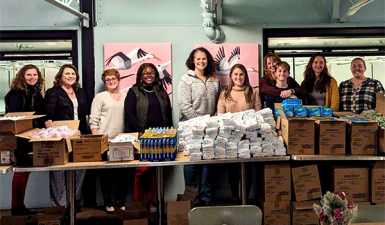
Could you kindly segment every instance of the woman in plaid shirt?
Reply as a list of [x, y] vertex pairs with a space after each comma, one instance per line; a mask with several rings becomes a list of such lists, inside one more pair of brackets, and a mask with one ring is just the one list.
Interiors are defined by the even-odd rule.
[[359, 114], [366, 110], [372, 109], [376, 108], [376, 93], [384, 93], [384, 88], [380, 81], [366, 77], [364, 74], [366, 70], [366, 66], [365, 61], [361, 58], [356, 58], [352, 60], [350, 69], [354, 78], [341, 82], [339, 87], [340, 95], [340, 111], [350, 111]]

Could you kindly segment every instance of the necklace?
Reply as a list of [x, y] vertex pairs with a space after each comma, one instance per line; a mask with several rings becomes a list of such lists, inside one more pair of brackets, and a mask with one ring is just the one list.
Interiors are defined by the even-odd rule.
[[154, 90], [146, 90], [144, 87], [143, 90], [148, 93], [154, 92]]

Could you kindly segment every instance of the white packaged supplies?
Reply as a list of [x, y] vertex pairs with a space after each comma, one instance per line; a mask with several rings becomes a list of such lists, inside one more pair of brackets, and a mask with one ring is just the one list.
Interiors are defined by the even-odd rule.
[[237, 158], [238, 157], [237, 152], [226, 152], [226, 158]]
[[238, 154], [238, 158], [251, 158], [251, 154], [243, 153], [242, 154]]
[[213, 147], [214, 145], [214, 140], [212, 139], [203, 139], [202, 143], [202, 147]]
[[215, 159], [225, 159], [226, 158], [226, 154], [218, 154], [220, 155], [215, 155]]
[[203, 137], [205, 134], [206, 133], [202, 130], [198, 130], [194, 129], [192, 131], [192, 135], [195, 136], [199, 136]]
[[237, 153], [240, 154], [250, 154], [251, 153], [250, 149], [238, 149]]
[[201, 161], [202, 159], [202, 153], [193, 153], [189, 155], [189, 160], [192, 161]]
[[234, 121], [242, 121], [243, 119], [243, 117], [244, 113], [242, 112], [236, 112], [238, 113], [233, 113], [232, 117]]
[[224, 114], [220, 114], [218, 115], [219, 119], [220, 120], [227, 119], [231, 119], [232, 117], [232, 113], [228, 113], [230, 112]]
[[191, 153], [197, 153], [201, 152], [201, 146], [197, 146], [187, 145], [186, 148], [186, 150], [190, 152]]
[[250, 141], [248, 140], [243, 140], [239, 142], [238, 145], [238, 146], [241, 145], [245, 144], [249, 145], [250, 143]]
[[228, 142], [228, 138], [223, 138], [225, 137], [218, 136], [216, 139], [217, 142], [220, 143], [226, 144]]
[[204, 139], [211, 139], [215, 140], [217, 136], [217, 134], [213, 133], [215, 134], [206, 134], [204, 137]]
[[202, 158], [205, 160], [214, 159], [215, 157], [214, 153], [203, 153]]
[[190, 144], [188, 145], [197, 146], [201, 146], [202, 140], [203, 139], [192, 139], [186, 143]]
[[261, 142], [251, 142], [250, 145], [250, 149], [253, 145], [253, 147], [261, 147]]
[[248, 144], [241, 144], [243, 145], [238, 145], [237, 150], [238, 148], [238, 152], [242, 150], [249, 150], [250, 149], [250, 145]]
[[219, 155], [226, 154], [226, 149], [224, 148], [214, 148], [214, 153], [215, 155]]
[[257, 158], [264, 157], [264, 154], [262, 153], [254, 153], [256, 154], [251, 154], [253, 158]]
[[229, 140], [231, 142], [237, 143], [243, 138], [241, 137], [236, 137], [234, 138], [230, 137]]
[[248, 110], [244, 111], [244, 117], [246, 117], [250, 118], [255, 117], [256, 113], [257, 112], [253, 109]]
[[219, 132], [218, 135], [218, 137], [227, 138], [227, 139], [230, 138], [230, 134], [231, 136], [230, 132], [225, 133], [221, 132]]
[[262, 148], [257, 146], [250, 146], [250, 153], [254, 154], [258, 153], [262, 153]]
[[211, 134], [218, 134], [218, 127], [213, 127], [215, 128], [206, 128], [206, 132], [205, 130], [206, 134], [210, 135]]
[[286, 155], [286, 149], [284, 148], [279, 148], [274, 150], [275, 155]]
[[250, 139], [250, 143], [261, 142], [264, 140], [260, 137], [256, 137], [252, 139]]
[[208, 153], [214, 153], [214, 147], [202, 147], [202, 152], [205, 153], [205, 152]]
[[234, 151], [237, 152], [237, 146], [233, 146], [235, 147], [226, 147], [226, 152]]
[[205, 135], [191, 135], [191, 139], [196, 140], [202, 140], [204, 136]]
[[183, 153], [184, 156], [186, 156], [190, 155], [190, 152], [186, 150], [184, 150]]
[[227, 142], [226, 144], [226, 148], [229, 147], [237, 147], [237, 144], [233, 142]]

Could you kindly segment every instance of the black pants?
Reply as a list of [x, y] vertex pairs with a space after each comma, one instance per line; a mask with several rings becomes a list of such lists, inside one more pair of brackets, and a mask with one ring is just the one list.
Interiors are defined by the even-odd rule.
[[134, 178], [135, 168], [121, 168], [117, 169], [104, 169], [100, 171], [100, 183], [103, 197], [105, 205], [109, 207], [113, 206], [120, 207], [124, 206], [128, 185], [133, 178]]
[[[234, 198], [238, 198], [239, 194], [239, 183], [241, 178], [240, 169], [241, 166], [240, 163], [233, 163], [225, 165], [228, 167], [228, 177], [229, 183], [231, 190], [233, 199]], [[245, 163], [246, 181], [246, 197], [248, 200], [250, 191], [253, 178], [252, 167], [253, 163]]]

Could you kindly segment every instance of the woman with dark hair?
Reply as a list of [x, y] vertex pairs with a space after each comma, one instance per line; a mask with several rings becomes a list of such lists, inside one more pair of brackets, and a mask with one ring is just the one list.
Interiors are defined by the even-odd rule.
[[[46, 123], [46, 127], [52, 127], [53, 121], [68, 120], [80, 120], [79, 129], [82, 134], [90, 134], [87, 122], [89, 113], [88, 112], [86, 93], [82, 88], [80, 88], [78, 71], [74, 65], [66, 64], [61, 67], [59, 71], [55, 76], [54, 87], [50, 88], [46, 93], [46, 115], [47, 119]], [[64, 171], [50, 171], [50, 190], [51, 204], [54, 206], [66, 206], [66, 181]], [[79, 203], [81, 196], [81, 190], [85, 174], [85, 170], [76, 170], [76, 195], [77, 203]]]
[[[137, 77], [135, 85], [130, 89], [125, 100], [124, 106], [125, 118], [125, 132], [138, 132], [141, 136], [146, 129], [153, 127], [168, 127], [172, 126], [171, 106], [170, 100], [162, 84], [158, 71], [154, 65], [150, 63], [144, 63], [139, 68], [137, 72]], [[143, 197], [147, 203], [149, 211], [153, 213], [158, 209], [151, 203], [155, 193], [156, 185], [155, 167], [137, 167], [136, 169], [134, 191], [134, 199], [138, 202], [143, 201]]]
[[[26, 112], [35, 111], [36, 115], [45, 115], [45, 102], [42, 93], [45, 81], [39, 69], [34, 65], [24, 65], [16, 75], [11, 84], [10, 91], [5, 95], [6, 112]], [[25, 194], [28, 180], [30, 172], [14, 172], [12, 182], [12, 205], [11, 212], [12, 216], [21, 215], [27, 215], [36, 214], [36, 212], [32, 212], [27, 209], [24, 204]], [[32, 145], [25, 139], [17, 139], [17, 149], [15, 149], [14, 154], [16, 158], [17, 165], [25, 166], [29, 166], [32, 162], [28, 156], [28, 153], [32, 151]], [[33, 128], [40, 128], [44, 127], [44, 118], [41, 118], [33, 120]]]
[[261, 79], [259, 84], [261, 93], [261, 100], [267, 102], [265, 98], [268, 97], [273, 97], [288, 98], [292, 95], [299, 95], [302, 91], [300, 86], [292, 77], [288, 77], [287, 80], [288, 85], [293, 88], [286, 90], [280, 90], [276, 88], [276, 77], [275, 73], [277, 68], [277, 64], [282, 62], [279, 56], [273, 53], [269, 53], [263, 58], [264, 75]]
[[[231, 68], [230, 73], [230, 77], [228, 85], [222, 92], [219, 99], [218, 104], [218, 113], [225, 113], [229, 112], [234, 113], [252, 109], [258, 112], [261, 108], [261, 102], [258, 94], [256, 90], [252, 88], [249, 82], [248, 74], [246, 68], [241, 64], [236, 64]], [[240, 164], [233, 163], [225, 165], [228, 169], [228, 177], [234, 205], [238, 203], [239, 184], [240, 172]], [[252, 164], [247, 162], [246, 167], [247, 178], [251, 178], [246, 180], [246, 197], [248, 197], [251, 187], [252, 175]]]
[[[215, 70], [215, 65], [212, 56], [208, 50], [202, 47], [200, 47], [193, 50], [186, 61], [186, 65], [189, 70], [182, 77], [179, 83], [178, 90], [178, 102], [180, 110], [180, 120], [187, 120], [208, 114], [211, 116], [215, 115], [217, 111], [217, 104], [219, 97], [221, 87], [219, 78], [214, 74]], [[187, 165], [184, 167], [185, 185], [195, 188], [198, 188], [198, 194], [193, 204], [196, 206], [201, 203], [205, 205], [213, 205], [212, 198], [213, 198], [212, 187], [212, 178], [210, 175], [208, 165], [199, 165], [193, 166]], [[201, 185], [197, 183], [201, 180]]]
[[338, 86], [336, 80], [329, 74], [328, 69], [326, 65], [326, 60], [324, 56], [320, 54], [314, 54], [310, 59], [305, 69], [304, 76], [304, 80], [301, 85], [303, 93], [304, 104], [309, 105], [316, 105], [325, 106], [333, 109], [333, 111], [339, 111], [339, 95]]
[[340, 111], [350, 111], [359, 114], [366, 110], [372, 109], [376, 109], [376, 93], [384, 93], [384, 88], [380, 81], [366, 77], [364, 73], [365, 73], [366, 69], [366, 65], [365, 61], [361, 58], [356, 58], [352, 60], [350, 68], [353, 78], [342, 82], [339, 87], [340, 95]]

